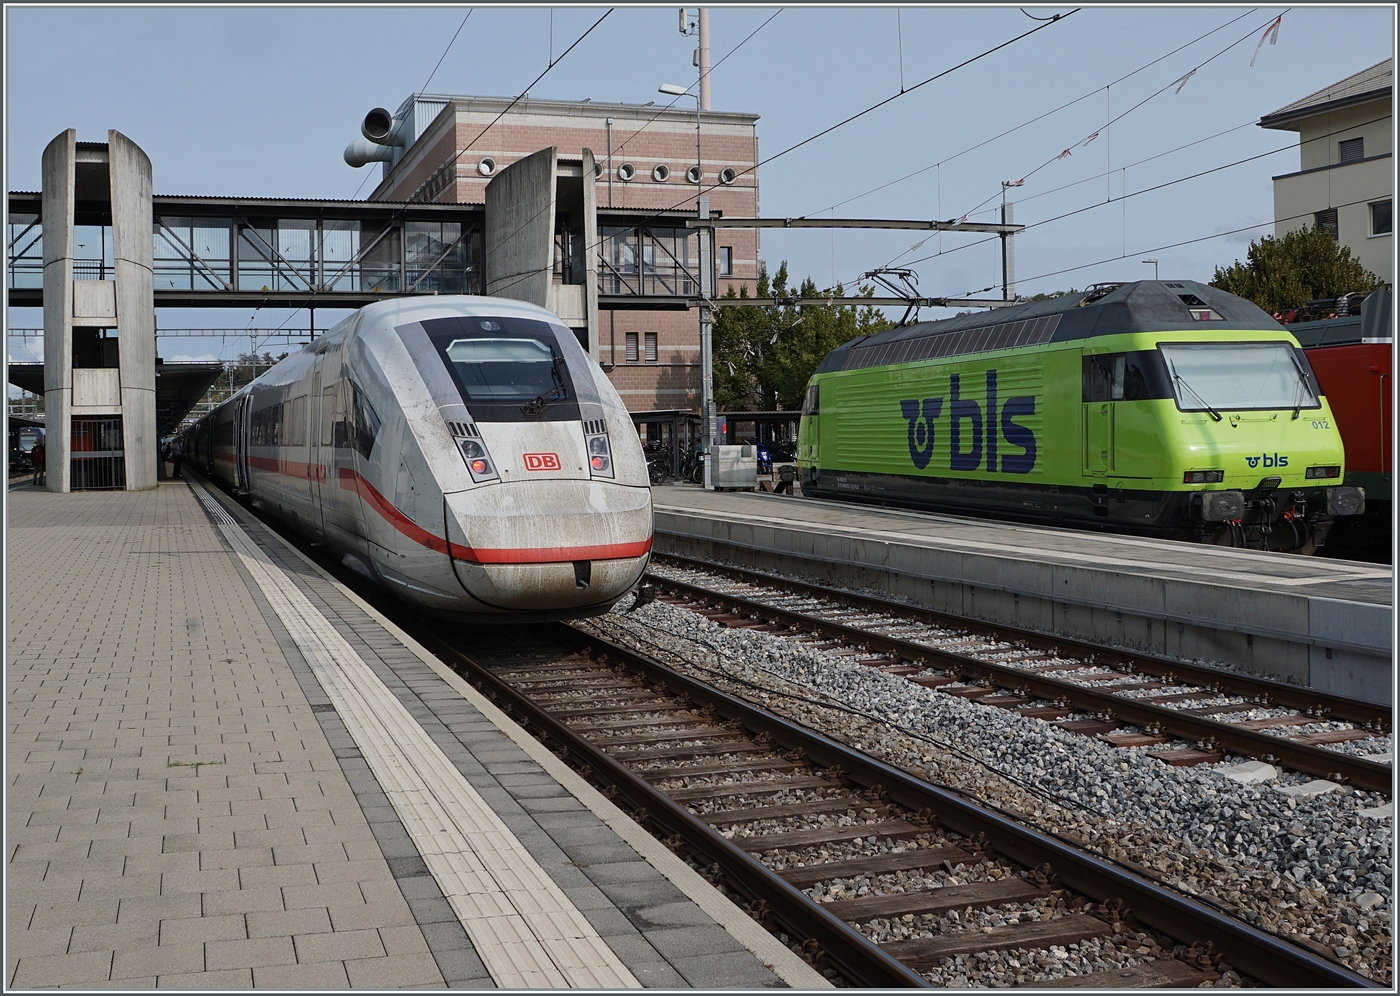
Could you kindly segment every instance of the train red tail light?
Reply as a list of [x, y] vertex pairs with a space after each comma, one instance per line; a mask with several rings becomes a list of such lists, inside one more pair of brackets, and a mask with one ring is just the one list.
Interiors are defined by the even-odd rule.
[[1223, 481], [1224, 474], [1222, 470], [1199, 470], [1185, 472], [1183, 482], [1187, 484], [1219, 483]]
[[586, 445], [589, 457], [591, 476], [610, 478], [614, 477], [609, 441], [606, 434], [594, 435], [586, 437]]
[[470, 438], [458, 439], [458, 445], [472, 477], [473, 481], [479, 483], [497, 479], [498, 477], [488, 453], [481, 441]]
[[1322, 479], [1337, 478], [1341, 476], [1341, 470], [1340, 466], [1314, 466], [1306, 469], [1305, 476], [1306, 479]]

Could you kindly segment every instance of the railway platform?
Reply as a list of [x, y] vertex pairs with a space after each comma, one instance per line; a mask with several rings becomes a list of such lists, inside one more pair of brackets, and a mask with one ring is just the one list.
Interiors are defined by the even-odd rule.
[[708, 492], [691, 486], [653, 489], [657, 552], [727, 560], [752, 568], [902, 596], [935, 610], [1145, 653], [1220, 664], [1370, 702], [1391, 702], [1393, 570], [1386, 566], [1029, 525], [750, 492]]
[[7, 811], [8, 988], [144, 988], [826, 987], [828, 982], [416, 642], [227, 499], [182, 480], [142, 492], [9, 492]]

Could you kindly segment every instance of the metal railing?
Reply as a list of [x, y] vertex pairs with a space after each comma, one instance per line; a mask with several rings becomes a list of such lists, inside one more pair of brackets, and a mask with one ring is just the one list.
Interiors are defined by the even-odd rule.
[[121, 489], [125, 487], [125, 464], [121, 418], [74, 416], [72, 422], [71, 445], [71, 472], [70, 487], [74, 490], [100, 490]]

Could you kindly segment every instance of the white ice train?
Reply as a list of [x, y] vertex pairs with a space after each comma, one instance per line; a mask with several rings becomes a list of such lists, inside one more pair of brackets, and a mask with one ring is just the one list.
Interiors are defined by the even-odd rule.
[[305, 347], [281, 361], [186, 431], [186, 460], [407, 602], [430, 614], [472, 623], [574, 618], [605, 611], [640, 580], [652, 546], [652, 512], [647, 469], [636, 431], [615, 389], [561, 321], [546, 310], [504, 298], [442, 297], [388, 300], [366, 306]]

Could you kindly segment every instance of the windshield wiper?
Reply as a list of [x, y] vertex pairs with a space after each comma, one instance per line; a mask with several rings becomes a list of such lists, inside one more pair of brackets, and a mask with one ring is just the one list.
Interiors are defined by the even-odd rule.
[[1215, 422], [1222, 421], [1222, 415], [1217, 411], [1193, 388], [1173, 369], [1173, 377], [1177, 385], [1190, 393], [1205, 409]]
[[556, 356], [551, 369], [551, 375], [556, 385], [553, 389], [539, 395], [531, 401], [521, 406], [522, 413], [528, 415], [534, 415], [542, 413], [550, 402], [565, 399], [567, 395], [567, 390], [558, 369], [564, 361], [562, 356]]
[[1291, 420], [1298, 420], [1305, 393], [1308, 395], [1312, 395], [1311, 384], [1296, 356], [1292, 356], [1298, 377], [1295, 387], [1294, 406]]

